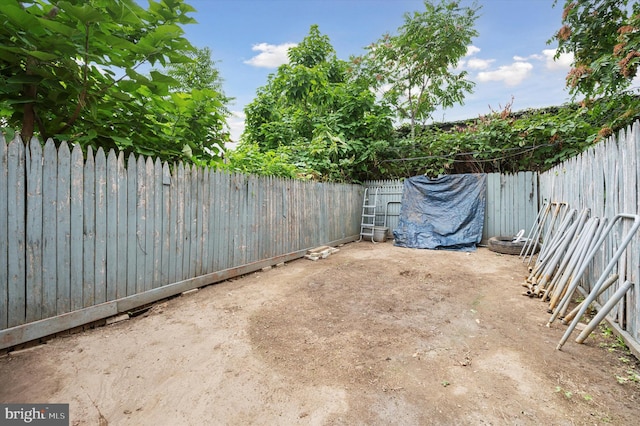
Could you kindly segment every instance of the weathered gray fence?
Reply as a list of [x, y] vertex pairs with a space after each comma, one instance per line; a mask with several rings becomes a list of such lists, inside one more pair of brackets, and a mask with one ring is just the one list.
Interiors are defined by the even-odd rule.
[[43, 146], [33, 139], [27, 149], [21, 141], [6, 142], [0, 138], [0, 349], [35, 339], [116, 314], [187, 290], [303, 256], [307, 249], [320, 245], [351, 241], [358, 237], [363, 189], [357, 185], [321, 184], [274, 178], [222, 173], [182, 164], [170, 165], [150, 158], [125, 156], [121, 153], [89, 150], [85, 158], [77, 145], [71, 151], [65, 142], [57, 149], [51, 140]]
[[[640, 213], [638, 191], [640, 187], [640, 122], [636, 121], [633, 126], [626, 129], [598, 144], [582, 154], [567, 161], [540, 175], [540, 198], [555, 202], [566, 202], [570, 208], [575, 208], [579, 212], [586, 208], [590, 209], [592, 217], [604, 218], [611, 220], [619, 213], [636, 215]], [[630, 344], [635, 346], [636, 353], [640, 353], [640, 293], [639, 289], [640, 245], [640, 235], [635, 235], [623, 258], [618, 263], [616, 269], [620, 276], [618, 284], [613, 286], [599, 298], [600, 303], [608, 300], [620, 284], [628, 280], [635, 284], [609, 316], [609, 322]], [[582, 287], [585, 292], [589, 292], [605, 268], [607, 261], [631, 226], [629, 221], [622, 221], [612, 231], [582, 282]]]
[[[523, 172], [509, 175], [495, 173], [487, 174], [487, 184], [485, 218], [483, 230], [483, 243], [493, 236], [512, 236], [517, 234], [519, 230], [524, 229], [528, 231], [534, 223], [538, 212], [538, 194], [537, 173], [531, 172]], [[375, 193], [375, 188], [379, 188], [378, 208], [376, 212], [376, 225], [382, 225], [385, 219], [390, 230], [397, 227], [403, 186], [403, 180], [383, 180], [381, 181], [366, 181], [365, 186], [369, 188], [371, 194]]]

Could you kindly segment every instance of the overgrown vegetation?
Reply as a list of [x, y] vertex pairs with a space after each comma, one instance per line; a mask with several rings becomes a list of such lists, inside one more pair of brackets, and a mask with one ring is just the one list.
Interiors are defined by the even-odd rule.
[[[475, 33], [473, 26], [478, 8], [460, 8], [456, 2], [425, 2], [425, 11], [405, 15], [405, 22], [395, 35], [387, 34], [368, 48], [366, 56], [353, 58], [349, 65], [336, 59], [328, 39], [314, 26], [305, 40], [290, 52], [291, 64], [282, 66], [247, 109], [247, 131], [241, 155], [230, 158], [239, 170], [253, 170], [245, 162], [269, 164], [268, 171], [277, 175], [322, 180], [354, 181], [395, 178], [424, 174], [431, 176], [454, 173], [543, 171], [581, 152], [640, 118], [640, 102], [636, 92], [620, 92], [636, 74], [638, 58], [632, 53], [629, 61], [617, 63], [616, 76], [593, 71], [588, 84], [575, 79], [575, 70], [588, 61], [606, 62], [605, 57], [613, 57], [614, 41], [618, 43], [617, 53], [637, 47], [637, 17], [627, 18], [626, 3], [585, 1], [576, 6], [566, 1], [563, 28], [558, 34], [559, 52], [576, 52], [576, 62], [567, 79], [574, 95], [585, 94], [585, 101], [550, 108], [511, 112], [512, 99], [504, 108], [465, 122], [423, 125], [437, 106], [451, 106], [463, 102], [464, 94], [474, 88], [463, 73], [451, 73]], [[387, 135], [390, 118], [405, 119], [406, 123]], [[605, 43], [597, 53], [584, 46], [587, 39], [594, 43]], [[608, 16], [616, 18], [600, 28], [591, 26]], [[596, 18], [584, 21], [575, 18], [591, 10]], [[371, 128], [371, 121], [376, 123], [375, 132], [362, 132]], [[376, 100], [366, 93], [378, 89]], [[265, 168], [260, 166], [255, 171], [265, 174]], [[430, 45], [428, 51], [415, 48]]]
[[[563, 26], [550, 41], [557, 41], [559, 53], [572, 53], [576, 59], [566, 81], [573, 95], [585, 95], [583, 102], [536, 110], [511, 112], [512, 101], [499, 109], [463, 122], [425, 125], [437, 108], [459, 105], [474, 87], [465, 72], [454, 71], [476, 33], [474, 25], [479, 6], [462, 7], [454, 0], [424, 0], [424, 10], [406, 14], [395, 34], [386, 34], [367, 48], [365, 54], [346, 61], [338, 59], [328, 37], [314, 24], [305, 38], [289, 51], [289, 63], [278, 68], [246, 108], [246, 129], [238, 149], [221, 156], [229, 137], [226, 120], [230, 98], [226, 97], [209, 48], [197, 50], [183, 36], [182, 26], [195, 22], [189, 15], [194, 9], [182, 0], [153, 0], [145, 10], [136, 0], [71, 0], [55, 2], [48, 0], [0, 1], [0, 127], [8, 139], [19, 133], [25, 141], [34, 136], [90, 146], [156, 156], [169, 161], [180, 160], [231, 171], [322, 181], [354, 182], [426, 174], [430, 176], [453, 173], [543, 171], [575, 155], [640, 118], [639, 93], [623, 92], [637, 73], [640, 56], [640, 6], [627, 0], [565, 0], [562, 14]], [[143, 74], [143, 67], [159, 67]]]
[[473, 120], [462, 122], [424, 126], [414, 139], [409, 137], [410, 131], [406, 126], [398, 129], [393, 142], [381, 156], [387, 159], [379, 163], [378, 174], [387, 178], [424, 174], [435, 176], [440, 174], [457, 173], [543, 171], [583, 151], [590, 146], [631, 124], [640, 117], [640, 98], [632, 93], [625, 93], [618, 96], [600, 99], [589, 104], [570, 104], [560, 107], [512, 112], [509, 104], [501, 111], [496, 111]]
[[[184, 36], [183, 26], [196, 21], [188, 15], [195, 10], [182, 0], [166, 0], [150, 1], [146, 10], [135, 0], [71, 0], [61, 1], [39, 0], [3, 0], [0, 5], [0, 126], [9, 140], [17, 133], [26, 142], [36, 135], [41, 141], [51, 138], [58, 144], [64, 140], [86, 146], [113, 148], [127, 152], [157, 156], [164, 160], [182, 160], [206, 163], [217, 158], [217, 154], [227, 140], [225, 103], [229, 100], [220, 92], [218, 73], [207, 69], [213, 67], [209, 50], [197, 51]], [[198, 72], [205, 79], [193, 79], [186, 70]]]

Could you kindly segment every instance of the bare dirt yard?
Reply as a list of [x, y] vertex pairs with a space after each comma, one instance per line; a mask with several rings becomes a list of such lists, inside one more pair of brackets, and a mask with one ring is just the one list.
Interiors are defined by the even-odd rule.
[[599, 330], [580, 346], [571, 339], [560, 352], [555, 347], [565, 329], [559, 322], [547, 328], [547, 304], [522, 296], [526, 267], [517, 256], [500, 255], [482, 248], [472, 253], [407, 249], [384, 243], [359, 242], [341, 246], [340, 251], [320, 261], [300, 260], [204, 288], [197, 292], [157, 303], [146, 313], [118, 323], [49, 340], [46, 344], [0, 356], [0, 402], [69, 403], [72, 425], [457, 425], [628, 425], [640, 422], [640, 375], [637, 360], [614, 338]]

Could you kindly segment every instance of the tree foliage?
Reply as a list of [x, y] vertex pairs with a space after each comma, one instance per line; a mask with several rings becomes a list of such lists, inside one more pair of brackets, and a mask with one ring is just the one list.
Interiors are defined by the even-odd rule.
[[376, 171], [378, 180], [424, 174], [431, 176], [460, 173], [487, 173], [492, 172], [513, 173], [521, 171], [544, 171], [580, 153], [594, 144], [629, 126], [640, 117], [640, 98], [634, 93], [626, 92], [614, 97], [603, 97], [588, 104], [568, 104], [563, 106], [512, 112], [510, 102], [501, 111], [493, 111], [476, 119], [452, 123], [443, 123], [420, 127], [414, 139], [410, 137], [411, 130], [408, 125], [398, 128], [395, 136], [387, 148], [379, 154], [383, 159]]
[[24, 141], [37, 134], [41, 139], [65, 140], [83, 145], [101, 146], [150, 155], [157, 155], [164, 159], [188, 158], [190, 154], [206, 152], [206, 140], [180, 140], [187, 135], [177, 133], [176, 117], [184, 117], [204, 93], [183, 95], [169, 90], [177, 80], [156, 69], [144, 75], [140, 70], [150, 65], [164, 67], [172, 64], [194, 62], [187, 55], [195, 50], [183, 36], [182, 25], [196, 22], [187, 15], [195, 10], [182, 0], [150, 0], [148, 8], [143, 8], [134, 0], [70, 0], [53, 2], [45, 0], [5, 0], [0, 3], [0, 114], [4, 119], [5, 132], [19, 131]]
[[212, 160], [221, 161], [221, 153], [224, 147], [224, 143], [230, 139], [226, 119], [230, 114], [227, 105], [233, 100], [224, 94], [222, 86], [222, 79], [211, 56], [211, 50], [205, 47], [188, 54], [191, 62], [172, 64], [168, 66], [168, 74], [177, 82], [170, 85], [170, 102], [174, 103], [176, 115], [172, 117], [172, 135], [180, 140], [189, 141], [188, 148], [191, 152], [189, 156], [194, 159], [202, 159], [213, 154]]
[[349, 75], [349, 63], [338, 59], [328, 37], [320, 33], [317, 25], [313, 25], [304, 41], [289, 50], [289, 63], [279, 67], [276, 73], [270, 75], [266, 85], [258, 89], [256, 97], [245, 109], [246, 117], [243, 144], [254, 144], [264, 152], [277, 150], [281, 147], [289, 147], [292, 159], [300, 170], [310, 172], [315, 178], [323, 180], [356, 180], [366, 178], [371, 162], [375, 161], [377, 147], [387, 141], [392, 132], [390, 110], [377, 102], [366, 81]]
[[394, 106], [398, 119], [408, 119], [413, 132], [418, 123], [425, 123], [438, 107], [449, 107], [463, 103], [465, 93], [472, 91], [473, 83], [466, 79], [467, 75], [465, 71], [454, 71], [459, 61], [465, 55], [473, 37], [477, 36], [477, 32], [474, 28], [478, 7], [460, 7], [456, 1], [442, 1], [438, 4], [425, 0], [425, 11], [404, 14], [404, 22], [395, 35], [386, 34], [378, 41], [369, 46], [366, 56], [353, 59], [354, 64], [366, 75], [370, 76], [370, 84], [375, 88], [382, 91], [384, 99]]
[[630, 8], [628, 0], [565, 0], [562, 18], [562, 27], [553, 38], [558, 44], [556, 57], [563, 53], [572, 53], [574, 58], [573, 66], [567, 77], [567, 84], [573, 94], [581, 93], [589, 98], [599, 95], [610, 95], [618, 93], [629, 86], [632, 79], [636, 76], [640, 59], [640, 3], [634, 1]]

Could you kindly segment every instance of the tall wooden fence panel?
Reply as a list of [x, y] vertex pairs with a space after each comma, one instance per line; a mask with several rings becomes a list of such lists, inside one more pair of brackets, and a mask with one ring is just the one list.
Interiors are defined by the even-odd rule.
[[358, 185], [308, 183], [294, 180], [223, 173], [180, 163], [172, 165], [148, 158], [101, 150], [84, 152], [77, 146], [71, 148], [64, 142], [57, 148], [51, 140], [43, 146], [34, 138], [27, 147], [19, 140], [8, 143], [0, 138], [0, 348], [5, 348], [113, 315], [188, 290], [303, 256], [307, 249], [324, 244], [335, 244], [358, 239], [363, 188]]
[[[527, 233], [534, 223], [538, 212], [538, 194], [537, 173], [531, 172], [522, 172], [515, 174], [507, 174], [491, 173], [487, 175], [487, 182], [485, 215], [482, 239], [484, 243], [492, 236], [514, 236], [523, 228]], [[377, 187], [380, 193], [376, 211], [376, 224], [381, 226], [385, 217], [391, 232], [397, 226], [402, 196], [403, 180], [382, 180], [380, 181], [366, 181], [365, 185], [373, 195]]]
[[[623, 213], [635, 215], [640, 214], [638, 191], [639, 186], [640, 122], [636, 121], [633, 125], [584, 152], [579, 156], [572, 158], [544, 173], [540, 174], [540, 198], [558, 202], [566, 202], [570, 208], [575, 208], [580, 212], [584, 209], [590, 209], [590, 215], [611, 221], [617, 214]], [[640, 264], [640, 231], [634, 237], [624, 255], [615, 266], [621, 279], [598, 299], [600, 304], [604, 304], [626, 279], [635, 284], [608, 317], [610, 323], [631, 344], [635, 346], [636, 352], [640, 352], [640, 296], [638, 276]], [[629, 231], [632, 221], [624, 220], [617, 223], [580, 284], [585, 292], [589, 292], [600, 276], [623, 238]]]

